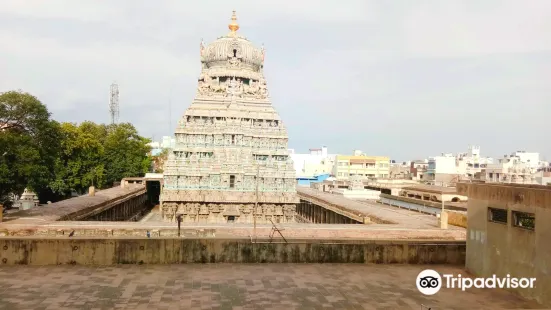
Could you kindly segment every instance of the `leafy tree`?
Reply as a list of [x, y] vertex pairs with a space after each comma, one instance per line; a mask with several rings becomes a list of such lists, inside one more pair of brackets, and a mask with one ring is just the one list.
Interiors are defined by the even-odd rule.
[[21, 194], [26, 186], [37, 193], [42, 202], [49, 200], [54, 201], [67, 196], [73, 191], [83, 193], [92, 184], [100, 188], [110, 185], [124, 177], [143, 176], [151, 167], [149, 140], [139, 136], [133, 125], [127, 123], [114, 125], [97, 124], [89, 121], [84, 122], [79, 125], [68, 123], [60, 124], [50, 118], [50, 114], [45, 105], [32, 95], [18, 91], [11, 91], [0, 94], [0, 203], [8, 204], [10, 194]]
[[106, 183], [111, 184], [125, 177], [143, 176], [148, 172], [151, 165], [151, 159], [147, 154], [150, 150], [148, 144], [150, 140], [143, 137], [139, 136], [137, 131], [133, 125], [129, 123], [123, 123], [108, 126], [108, 132], [104, 146], [104, 156]]
[[37, 192], [43, 190], [54, 179], [55, 161], [59, 151], [60, 131], [58, 123], [50, 119], [50, 114], [45, 106], [35, 96], [19, 91], [10, 91], [0, 94], [0, 202], [7, 202], [9, 194], [21, 194], [26, 186]]
[[94, 137], [98, 139], [102, 145], [104, 145], [108, 134], [108, 126], [104, 124], [97, 124], [93, 122], [89, 121], [84, 121], [79, 125], [79, 129], [84, 132], [91, 134]]
[[65, 123], [61, 124], [62, 139], [60, 156], [56, 161], [56, 179], [49, 185], [54, 192], [63, 196], [69, 196], [73, 190], [82, 195], [91, 185], [99, 187], [104, 186], [104, 167], [103, 158], [104, 148], [100, 141], [101, 137], [98, 133], [91, 129], [101, 128], [102, 127], [90, 122], [86, 122], [77, 127], [74, 123]]

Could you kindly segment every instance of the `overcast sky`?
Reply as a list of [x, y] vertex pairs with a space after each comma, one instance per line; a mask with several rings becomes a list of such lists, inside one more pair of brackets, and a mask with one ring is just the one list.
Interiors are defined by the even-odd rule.
[[[331, 153], [351, 153], [355, 148], [372, 155], [387, 155], [399, 160], [423, 158], [449, 152], [465, 152], [469, 144], [481, 145], [482, 155], [499, 156], [517, 150], [540, 152], [547, 161], [551, 159], [551, 1], [547, 0], [395, 1], [308, 1], [170, 1], [0, 0], [0, 91], [20, 89], [36, 95], [59, 121], [109, 122], [108, 103], [109, 85], [115, 80], [120, 86], [120, 120], [133, 123], [141, 134], [158, 140], [174, 131], [177, 121], [193, 99], [200, 70], [199, 45], [202, 37], [208, 43], [225, 34], [232, 10], [237, 10], [240, 32], [259, 46], [264, 42], [266, 49], [265, 72], [272, 100], [289, 131], [290, 147], [304, 153], [310, 148], [326, 145]], [[172, 104], [172, 117], [169, 123], [169, 100]]]

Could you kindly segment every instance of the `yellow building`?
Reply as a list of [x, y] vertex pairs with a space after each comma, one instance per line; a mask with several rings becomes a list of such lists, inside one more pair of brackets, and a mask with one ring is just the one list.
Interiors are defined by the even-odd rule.
[[355, 155], [336, 155], [335, 162], [333, 169], [333, 175], [339, 180], [346, 180], [351, 176], [358, 175], [364, 178], [389, 178], [390, 170], [390, 158], [383, 156], [368, 156], [357, 151], [355, 151]]

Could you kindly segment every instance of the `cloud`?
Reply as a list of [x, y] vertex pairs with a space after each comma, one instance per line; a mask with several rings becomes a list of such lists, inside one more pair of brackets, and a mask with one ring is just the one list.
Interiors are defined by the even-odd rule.
[[302, 151], [320, 144], [328, 145], [332, 153], [349, 153], [353, 148], [401, 159], [421, 158], [440, 153], [464, 151], [468, 144], [481, 144], [483, 153], [497, 155], [521, 148], [551, 155], [551, 147], [544, 145], [546, 117], [551, 111], [547, 79], [551, 66], [551, 1], [533, 0], [528, 2], [488, 0], [484, 1], [347, 1], [345, 5], [338, 1], [203, 1], [192, 4], [174, 0], [158, 2], [115, 1], [3, 0], [0, 11], [0, 90], [23, 89], [37, 95], [60, 121], [108, 121], [108, 90], [111, 83], [116, 80], [121, 90], [121, 120], [133, 122], [144, 136], [166, 136], [193, 99], [200, 70], [198, 46], [202, 37], [207, 43], [226, 33], [231, 10], [237, 10], [241, 33], [258, 45], [265, 43], [267, 49], [266, 74], [273, 102], [289, 129], [290, 146]]

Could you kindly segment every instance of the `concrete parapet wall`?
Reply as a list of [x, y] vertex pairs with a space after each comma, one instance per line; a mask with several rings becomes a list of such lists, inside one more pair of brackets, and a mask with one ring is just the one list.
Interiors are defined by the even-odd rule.
[[489, 200], [496, 202], [528, 205], [532, 207], [538, 207], [551, 209], [551, 186], [537, 185], [503, 184], [495, 183], [458, 183], [457, 188], [458, 194], [467, 195], [470, 199]]
[[[406, 197], [390, 195], [386, 194], [381, 194], [380, 197], [384, 198], [393, 199], [410, 203], [436, 208], [441, 208], [442, 204], [439, 202], [426, 201], [418, 199]], [[466, 211], [466, 208], [464, 207], [457, 206], [448, 204], [447, 205], [445, 201], [444, 206], [446, 210], [449, 210], [462, 211]]]
[[42, 265], [74, 264], [91, 265], [138, 264], [218, 263], [345, 263], [452, 264], [462, 265], [465, 261], [465, 241], [441, 241], [437, 242], [413, 241], [325, 241], [290, 240], [289, 243], [273, 243], [263, 242], [253, 243], [248, 239], [163, 239], [159, 238], [145, 239], [55, 239], [7, 238], [0, 240], [0, 264], [9, 265], [17, 264]]

